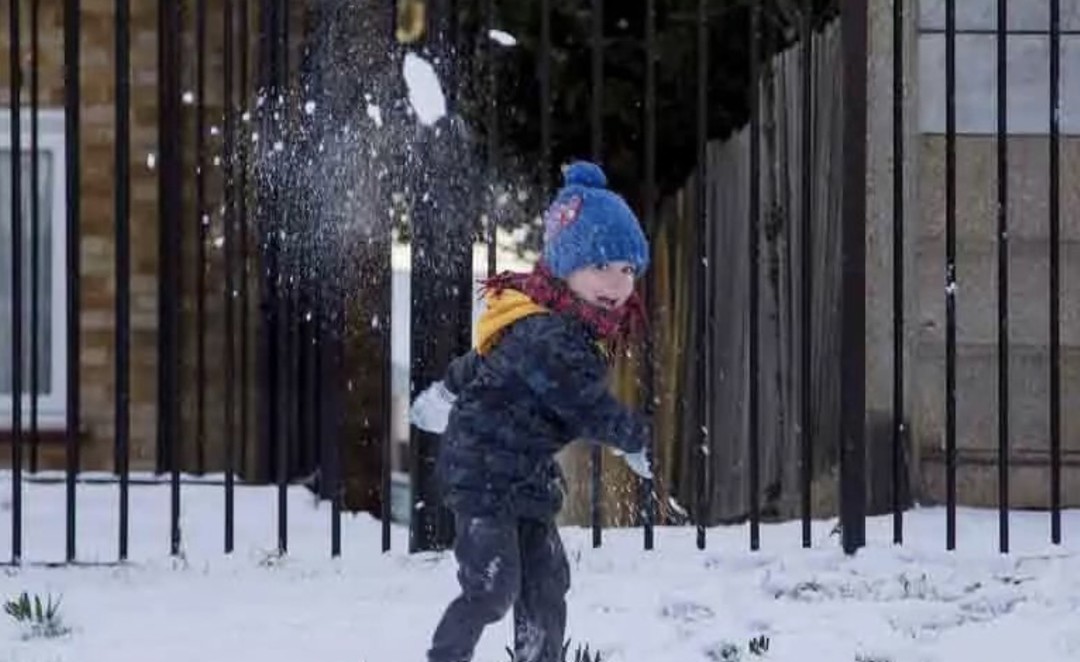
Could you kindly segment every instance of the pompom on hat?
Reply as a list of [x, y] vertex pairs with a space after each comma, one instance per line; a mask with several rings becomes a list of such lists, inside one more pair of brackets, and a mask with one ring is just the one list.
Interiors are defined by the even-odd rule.
[[544, 248], [541, 261], [555, 277], [563, 279], [579, 268], [619, 261], [631, 262], [640, 277], [649, 265], [649, 246], [636, 216], [622, 197], [608, 189], [606, 175], [598, 165], [585, 161], [576, 161], [564, 169], [564, 184], [544, 214]]

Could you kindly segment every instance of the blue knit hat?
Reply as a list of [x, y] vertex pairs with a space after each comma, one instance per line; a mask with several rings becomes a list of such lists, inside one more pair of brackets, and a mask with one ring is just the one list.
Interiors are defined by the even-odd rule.
[[649, 246], [636, 216], [621, 196], [607, 189], [607, 180], [602, 168], [590, 162], [580, 161], [571, 164], [564, 171], [564, 184], [544, 215], [544, 247], [542, 261], [555, 277], [564, 278], [579, 268], [619, 261], [627, 261], [634, 266], [639, 276], [647, 269], [649, 261]]

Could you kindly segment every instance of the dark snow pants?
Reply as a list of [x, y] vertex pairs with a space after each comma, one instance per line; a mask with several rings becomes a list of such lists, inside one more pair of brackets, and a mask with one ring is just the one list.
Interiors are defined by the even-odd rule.
[[436, 629], [427, 662], [471, 662], [476, 645], [485, 627], [502, 619], [513, 606], [514, 612], [514, 638], [515, 662], [560, 662], [566, 622], [566, 594], [569, 588], [569, 566], [555, 522], [524, 519], [469, 518], [460, 516], [456, 519], [454, 551], [459, 567], [458, 577], [462, 592], [448, 607]]

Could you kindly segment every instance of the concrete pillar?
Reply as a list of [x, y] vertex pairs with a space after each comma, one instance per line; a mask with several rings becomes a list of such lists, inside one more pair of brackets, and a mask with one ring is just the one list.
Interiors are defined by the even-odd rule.
[[894, 285], [894, 175], [897, 166], [893, 149], [894, 107], [894, 2], [902, 2], [903, 60], [903, 159], [899, 165], [903, 181], [902, 287], [904, 291], [902, 351], [905, 479], [916, 486], [912, 472], [918, 464], [909, 423], [911, 416], [912, 368], [917, 326], [916, 275], [914, 267], [915, 243], [919, 218], [917, 203], [918, 142], [916, 32], [918, 7], [916, 0], [868, 0], [868, 9], [867, 156], [866, 299], [866, 388], [868, 469], [870, 514], [886, 511], [891, 506], [892, 472], [894, 365], [893, 289]]

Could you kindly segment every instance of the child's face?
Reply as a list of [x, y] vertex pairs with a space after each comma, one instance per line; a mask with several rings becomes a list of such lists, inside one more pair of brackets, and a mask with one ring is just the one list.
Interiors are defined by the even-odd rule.
[[633, 292], [636, 274], [633, 264], [625, 261], [617, 261], [609, 263], [580, 268], [570, 273], [566, 280], [568, 286], [579, 298], [595, 306], [611, 310], [619, 308], [624, 305]]

